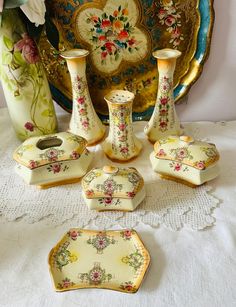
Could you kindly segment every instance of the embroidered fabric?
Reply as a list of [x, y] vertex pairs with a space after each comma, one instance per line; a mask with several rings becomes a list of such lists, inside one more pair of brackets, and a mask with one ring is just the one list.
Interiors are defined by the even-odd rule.
[[[140, 156], [135, 160], [124, 165], [135, 167], [143, 176], [145, 181], [147, 197], [134, 212], [98, 212], [89, 210], [82, 199], [81, 192], [81, 187], [79, 183], [51, 188], [46, 190], [40, 190], [36, 187], [25, 184], [21, 178], [15, 174], [14, 167], [16, 163], [12, 158], [12, 153], [20, 143], [16, 138], [12, 129], [5, 127], [10, 127], [10, 120], [5, 109], [0, 116], [0, 127], [4, 127], [0, 132], [0, 155], [1, 159], [0, 170], [0, 214], [9, 221], [14, 221], [22, 218], [25, 222], [32, 223], [43, 221], [47, 224], [54, 225], [60, 225], [67, 221], [71, 226], [84, 227], [92, 223], [103, 229], [107, 229], [115, 225], [123, 227], [133, 227], [140, 223], [144, 223], [153, 227], [157, 227], [162, 225], [174, 231], [185, 227], [195, 230], [200, 230], [205, 228], [214, 224], [215, 220], [212, 212], [220, 202], [211, 194], [212, 190], [210, 184], [203, 185], [195, 189], [170, 181], [163, 180], [152, 170], [149, 156], [152, 151], [153, 147], [146, 139], [143, 132], [145, 122], [138, 122], [134, 123], [134, 130], [137, 137], [141, 139], [143, 143], [143, 150]], [[192, 135], [196, 138], [208, 138], [207, 133], [200, 123], [189, 123], [184, 125], [185, 129], [185, 133]], [[114, 164], [119, 166], [119, 163], [112, 163], [105, 156], [100, 145], [98, 145], [89, 149], [95, 152], [95, 157], [92, 167], [100, 167], [107, 164]], [[57, 118], [60, 125], [60, 130], [66, 130], [70, 115], [62, 115]]]

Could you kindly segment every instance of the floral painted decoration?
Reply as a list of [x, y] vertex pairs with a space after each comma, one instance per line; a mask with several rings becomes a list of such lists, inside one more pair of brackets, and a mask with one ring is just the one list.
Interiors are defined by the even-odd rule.
[[53, 172], [53, 174], [56, 174], [61, 172], [65, 172], [70, 169], [69, 168], [67, 165], [65, 165], [63, 167], [63, 163], [52, 163], [54, 164], [50, 164], [47, 168], [48, 172]]
[[131, 240], [132, 236], [134, 233], [134, 231], [129, 229], [126, 230], [122, 231], [121, 230], [120, 234], [122, 238], [126, 241], [127, 240]]
[[142, 253], [137, 249], [135, 252], [129, 255], [122, 258], [122, 262], [129, 265], [130, 266], [136, 271], [138, 271], [144, 263], [144, 258]]
[[112, 275], [109, 273], [107, 274], [105, 269], [102, 269], [100, 265], [100, 263], [94, 263], [94, 267], [86, 273], [80, 273], [79, 272], [78, 277], [81, 281], [81, 282], [85, 282], [91, 285], [95, 285], [96, 286], [106, 282], [108, 282], [112, 279]]
[[59, 246], [57, 251], [53, 254], [53, 258], [55, 267], [61, 271], [63, 267], [69, 264], [70, 263], [76, 262], [78, 259], [78, 257], [70, 252], [68, 249], [70, 243], [66, 241], [66, 242]]
[[69, 279], [70, 278], [66, 278], [64, 279], [63, 279], [61, 283], [58, 283], [58, 288], [61, 289], [67, 289], [72, 287], [76, 284]]
[[129, 282], [125, 282], [120, 285], [120, 289], [124, 290], [128, 292], [136, 292], [137, 290], [137, 289], [133, 282], [131, 281], [127, 281]]
[[121, 200], [119, 198], [105, 197], [103, 198], [99, 198], [98, 200], [100, 204], [105, 206], [106, 207], [113, 206], [117, 206], [121, 204]]
[[67, 233], [70, 238], [74, 241], [76, 241], [78, 237], [81, 237], [82, 236], [82, 232], [77, 230], [71, 230]]
[[105, 248], [112, 244], [115, 244], [116, 242], [114, 238], [107, 235], [106, 232], [100, 232], [95, 236], [94, 236], [87, 240], [87, 243], [92, 245], [95, 249], [96, 248], [98, 254], [102, 254]]

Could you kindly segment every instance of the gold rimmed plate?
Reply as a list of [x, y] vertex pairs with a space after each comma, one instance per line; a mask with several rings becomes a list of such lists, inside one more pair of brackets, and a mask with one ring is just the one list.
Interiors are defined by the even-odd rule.
[[64, 291], [87, 288], [97, 288], [114, 290], [129, 293], [133, 293], [137, 292], [139, 288], [150, 263], [150, 258], [149, 254], [136, 231], [127, 229], [116, 231], [104, 231], [86, 230], [74, 228], [69, 230], [52, 250], [49, 255], [49, 268], [54, 286], [55, 290], [60, 292]]
[[[49, 0], [47, 4], [47, 15], [49, 20], [54, 26], [55, 35], [43, 34], [39, 42], [39, 47], [50, 83], [54, 99], [66, 110], [71, 111], [71, 86], [69, 74], [65, 62], [59, 55], [61, 51], [76, 48], [88, 49], [90, 53], [87, 69], [88, 81], [93, 102], [96, 110], [105, 120], [108, 113], [107, 105], [103, 97], [112, 89], [126, 89], [131, 91], [135, 94], [134, 109], [134, 120], [141, 120], [148, 119], [152, 113], [155, 102], [158, 83], [156, 61], [152, 56], [152, 50], [167, 48], [177, 49], [182, 52], [182, 56], [178, 59], [174, 80], [176, 101], [183, 97], [201, 74], [203, 65], [209, 53], [212, 30], [214, 19], [213, 0], [189, 0], [185, 1], [173, 0], [104, 0], [82, 1]], [[53, 37], [57, 37], [59, 41], [54, 41]]]

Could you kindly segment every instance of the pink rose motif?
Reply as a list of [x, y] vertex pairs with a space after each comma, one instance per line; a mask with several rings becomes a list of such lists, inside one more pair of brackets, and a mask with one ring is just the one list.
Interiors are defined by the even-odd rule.
[[166, 105], [168, 103], [169, 99], [170, 98], [162, 98], [161, 97], [160, 102], [162, 105]]
[[134, 290], [133, 289], [133, 286], [131, 284], [127, 284], [125, 287], [125, 290], [130, 291]]
[[120, 142], [125, 142], [127, 140], [127, 136], [125, 135], [123, 135], [119, 137], [118, 138]]
[[32, 169], [36, 168], [37, 166], [37, 162], [33, 160], [30, 160], [29, 164], [29, 168]]
[[14, 45], [14, 49], [17, 50], [21, 51], [23, 56], [28, 63], [30, 64], [34, 64], [40, 61], [40, 59], [37, 47], [33, 39], [32, 39], [28, 36], [29, 35], [25, 33], [22, 35], [22, 39], [19, 41]]
[[79, 235], [79, 233], [78, 232], [74, 230], [75, 231], [70, 231], [69, 234], [70, 238], [75, 241]]
[[46, 155], [51, 161], [55, 161], [57, 159], [58, 155], [58, 151], [56, 149], [52, 148], [52, 149], [47, 150], [45, 154], [46, 154]]
[[71, 158], [73, 159], [77, 159], [81, 156], [80, 155], [78, 152], [74, 151], [73, 151], [71, 155]]
[[104, 202], [106, 205], [110, 205], [112, 202], [112, 197], [108, 197], [104, 199]]
[[181, 164], [177, 163], [174, 168], [175, 171], [180, 171], [181, 169]]
[[119, 124], [118, 128], [122, 131], [124, 131], [126, 129], [126, 125], [124, 123], [120, 123], [122, 124]]
[[134, 192], [127, 192], [127, 196], [130, 198], [134, 198], [135, 194]]
[[161, 19], [163, 19], [166, 15], [166, 10], [162, 8], [161, 8], [158, 13], [158, 17]]
[[71, 286], [71, 282], [68, 280], [64, 280], [63, 283], [63, 288], [69, 288]]
[[130, 239], [132, 235], [132, 231], [128, 229], [124, 231], [123, 234], [126, 239]]
[[170, 27], [171, 26], [176, 22], [176, 20], [174, 16], [170, 15], [165, 19], [165, 24]]
[[88, 128], [89, 126], [89, 122], [87, 121], [83, 121], [82, 124], [84, 128]]
[[174, 38], [179, 38], [180, 34], [181, 34], [179, 29], [177, 28], [175, 28], [171, 34], [171, 38], [176, 39]]
[[165, 122], [161, 122], [160, 125], [161, 128], [163, 128], [167, 127], [167, 123]]
[[128, 147], [122, 147], [120, 150], [121, 153], [126, 154], [127, 154], [129, 150]]
[[52, 167], [53, 173], [55, 174], [60, 172], [61, 170], [61, 165], [59, 164], [53, 164]]
[[101, 279], [102, 275], [102, 274], [100, 270], [94, 270], [90, 273], [90, 277], [92, 281], [96, 283], [97, 282], [98, 284]]
[[87, 113], [85, 109], [83, 109], [83, 108], [79, 110], [80, 115], [85, 115]]
[[94, 195], [94, 191], [92, 190], [87, 190], [86, 192], [86, 196], [89, 197], [90, 197]]
[[26, 122], [24, 126], [25, 128], [31, 132], [33, 132], [35, 127], [33, 123], [30, 122]]
[[205, 169], [205, 163], [202, 161], [196, 163], [196, 167], [201, 170]]
[[77, 100], [78, 104], [82, 104], [80, 105], [84, 104], [85, 100], [85, 98], [83, 97], [79, 97]]
[[160, 149], [157, 155], [160, 157], [162, 157], [166, 156], [166, 154], [164, 150], [162, 149]]
[[165, 116], [166, 115], [168, 111], [166, 110], [160, 110], [160, 114], [161, 116]]

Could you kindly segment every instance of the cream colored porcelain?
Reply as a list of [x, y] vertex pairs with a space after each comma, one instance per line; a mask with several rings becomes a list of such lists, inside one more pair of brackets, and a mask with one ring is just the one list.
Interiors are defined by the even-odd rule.
[[88, 145], [94, 145], [99, 142], [104, 138], [105, 132], [105, 128], [95, 112], [91, 99], [87, 83], [86, 74], [86, 58], [90, 52], [82, 49], [72, 49], [62, 53], [61, 56], [66, 59], [68, 68], [70, 74], [72, 85], [73, 103], [72, 114], [70, 123], [69, 127], [69, 131], [74, 134], [84, 137], [88, 141]]
[[14, 154], [14, 158], [18, 163], [15, 169], [18, 174], [29, 184], [36, 185], [43, 187], [73, 182], [85, 175], [93, 157], [92, 153], [86, 149], [87, 141], [83, 138], [67, 132], [63, 132], [61, 133], [39, 137], [32, 137], [25, 141], [22, 145], [18, 147]]
[[103, 168], [99, 168], [91, 170], [82, 180], [83, 196], [87, 205], [90, 209], [94, 209], [98, 211], [114, 210], [127, 211], [133, 211], [142, 201], [145, 197], [144, 181], [142, 177], [135, 168], [121, 168], [110, 166], [104, 166]]
[[150, 158], [153, 169], [165, 178], [183, 182], [184, 183], [188, 183], [193, 186], [200, 185], [208, 181], [213, 179], [219, 175], [219, 167], [217, 162], [219, 159], [219, 154], [214, 144], [198, 141], [189, 136], [169, 136], [169, 137], [161, 139], [155, 143], [153, 152], [151, 153]]
[[108, 104], [109, 110], [109, 135], [105, 140], [102, 145], [104, 151], [108, 158], [112, 160], [124, 162], [128, 161], [138, 156], [142, 148], [142, 144], [140, 140], [136, 138], [133, 131], [132, 122], [132, 107], [134, 96], [134, 94], [128, 91], [118, 90], [114, 90], [104, 97]]
[[145, 127], [144, 131], [150, 141], [153, 143], [161, 138], [166, 137], [169, 135], [178, 135], [182, 134], [182, 130], [180, 126], [180, 123], [175, 110], [173, 90], [173, 77], [175, 69], [176, 63], [176, 59], [181, 55], [181, 51], [166, 48], [166, 49], [159, 50], [154, 52], [153, 55], [158, 61], [159, 82], [157, 98], [155, 106], [154, 111], [148, 123]]
[[68, 231], [58, 243], [50, 252], [48, 262], [53, 283], [56, 291], [64, 291], [87, 288], [97, 288], [114, 290], [129, 293], [133, 293], [137, 292], [139, 288], [150, 263], [150, 258], [149, 254], [138, 235], [134, 230], [105, 231], [98, 231], [79, 229], [75, 228]]

